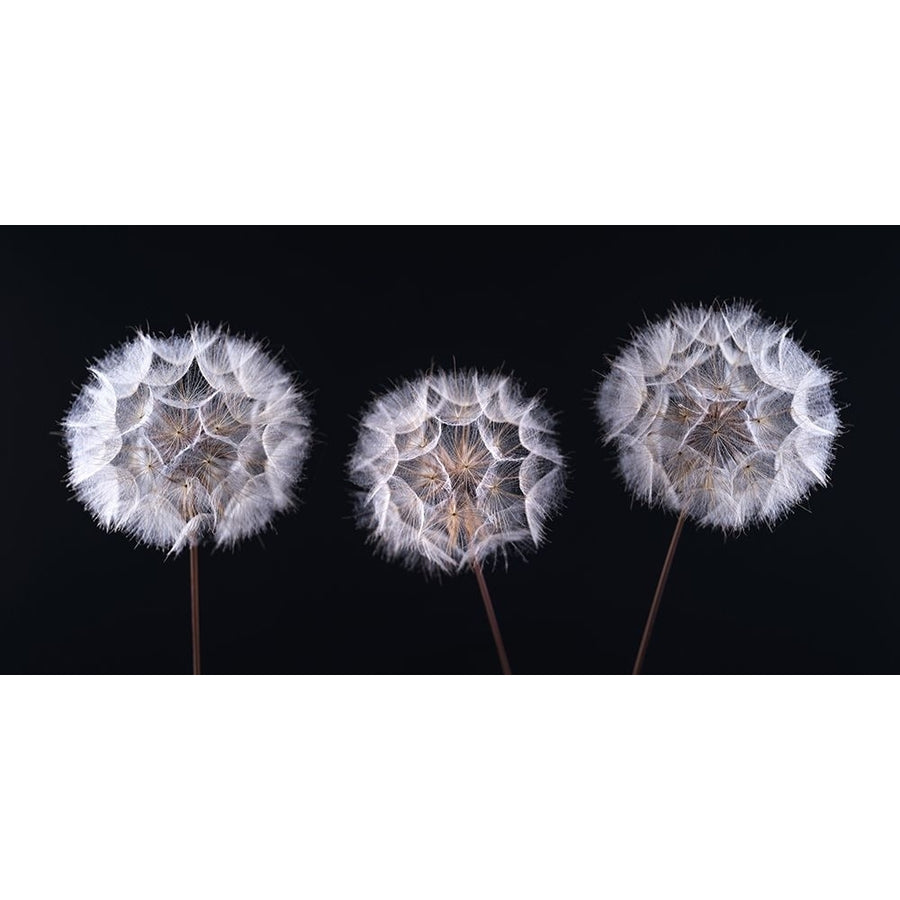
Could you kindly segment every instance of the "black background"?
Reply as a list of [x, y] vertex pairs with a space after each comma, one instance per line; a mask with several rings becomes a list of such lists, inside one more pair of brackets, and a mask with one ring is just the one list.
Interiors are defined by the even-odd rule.
[[355, 438], [355, 418], [374, 393], [432, 364], [501, 368], [515, 375], [559, 414], [559, 440], [569, 460], [568, 499], [540, 551], [487, 573], [514, 673], [626, 673], [631, 665], [675, 517], [634, 504], [617, 479], [611, 451], [601, 445], [591, 401], [606, 360], [637, 325], [679, 303], [743, 296], [773, 319], [792, 321], [801, 344], [842, 375], [835, 388], [846, 428], [837, 448], [831, 483], [776, 526], [729, 537], [687, 526], [676, 558], [644, 671], [652, 673], [895, 673], [900, 671], [900, 609], [896, 570], [896, 368], [900, 233], [895, 227], [630, 228], [602, 227], [409, 228], [221, 227], [5, 228], [0, 231], [0, 295], [4, 310], [6, 588], [0, 608], [0, 665], [6, 673], [187, 673], [190, 669], [188, 562], [99, 529], [69, 493], [59, 424], [92, 359], [132, 336], [134, 326], [162, 332], [186, 330], [190, 321], [228, 322], [232, 330], [267, 339], [312, 393], [316, 436], [297, 509], [277, 520], [274, 529], [230, 552], [201, 553], [203, 667], [207, 673], [495, 673], [497, 660], [474, 577], [431, 580], [376, 557], [355, 525], [344, 463]]

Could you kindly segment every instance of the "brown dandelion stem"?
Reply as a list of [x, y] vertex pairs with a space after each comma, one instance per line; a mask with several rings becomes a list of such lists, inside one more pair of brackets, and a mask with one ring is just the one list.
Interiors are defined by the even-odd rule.
[[678, 517], [658, 581], [633, 669], [632, 675], [640, 675], [647, 651], [651, 634], [658, 612], [663, 593], [678, 543], [687, 516], [683, 511]]
[[512, 674], [496, 616], [480, 563], [475, 559], [471, 564], [476, 577], [484, 604], [499, 658], [502, 674], [507, 675]]
[[193, 675], [201, 675], [200, 660], [199, 586], [198, 559], [198, 548], [196, 544], [190, 544], [190, 551], [191, 620], [192, 642]]

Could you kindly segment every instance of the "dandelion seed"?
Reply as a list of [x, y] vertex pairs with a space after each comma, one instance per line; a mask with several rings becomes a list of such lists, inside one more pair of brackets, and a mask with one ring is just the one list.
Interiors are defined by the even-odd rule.
[[277, 513], [290, 509], [309, 448], [311, 432], [307, 402], [291, 376], [257, 342], [205, 324], [192, 327], [188, 334], [163, 337], [141, 333], [113, 350], [89, 368], [92, 378], [78, 393], [63, 422], [69, 462], [69, 486], [102, 527], [127, 533], [139, 542], [177, 555], [185, 546], [190, 548], [195, 673], [199, 673], [199, 637], [197, 627], [197, 546], [204, 541], [227, 547], [266, 528]]
[[669, 316], [638, 331], [614, 360], [600, 387], [596, 405], [606, 442], [616, 447], [620, 474], [633, 494], [646, 503], [672, 510], [679, 518], [635, 665], [635, 675], [639, 672], [678, 537], [685, 520], [734, 533], [756, 523], [773, 523], [804, 499], [816, 485], [827, 485], [835, 438], [840, 431], [840, 419], [830, 389], [835, 376], [801, 348], [787, 328], [768, 321], [750, 304], [737, 301], [713, 307], [676, 306]]
[[431, 573], [456, 573], [471, 567], [477, 576], [504, 672], [508, 672], [508, 665], [482, 572], [483, 562], [498, 556], [505, 559], [511, 550], [522, 552], [542, 544], [547, 519], [559, 508], [563, 494], [564, 462], [555, 440], [553, 420], [537, 397], [526, 397], [519, 385], [508, 376], [470, 371], [432, 371], [404, 383], [373, 401], [362, 418], [358, 440], [349, 460], [349, 475], [359, 490], [357, 509], [359, 523], [386, 556]]

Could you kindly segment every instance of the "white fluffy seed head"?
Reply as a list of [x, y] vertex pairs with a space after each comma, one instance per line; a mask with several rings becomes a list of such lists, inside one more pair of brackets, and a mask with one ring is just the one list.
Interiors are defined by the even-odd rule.
[[386, 556], [433, 573], [459, 572], [470, 564], [516, 549], [521, 551], [541, 544], [547, 518], [559, 507], [564, 491], [564, 462], [555, 440], [553, 419], [536, 397], [528, 397], [510, 376], [469, 371], [432, 371], [404, 383], [373, 401], [363, 415], [357, 443], [349, 461], [349, 475], [358, 488], [358, 520]]
[[291, 507], [311, 438], [308, 404], [293, 379], [259, 342], [205, 324], [192, 327], [188, 334], [163, 337], [138, 332], [136, 338], [117, 347], [89, 368], [92, 378], [77, 395], [63, 423], [69, 459], [69, 485], [99, 523], [107, 529], [122, 530], [143, 543], [177, 553], [186, 546], [207, 540], [226, 547], [265, 528], [276, 513]]
[[606, 441], [617, 449], [620, 472], [631, 491], [640, 499], [688, 516], [698, 523], [734, 532], [754, 523], [770, 523], [781, 517], [818, 485], [826, 485], [840, 419], [830, 389], [834, 377], [799, 346], [786, 328], [766, 320], [748, 303], [737, 301], [714, 307], [676, 307], [668, 317], [640, 329], [612, 362], [595, 402]]

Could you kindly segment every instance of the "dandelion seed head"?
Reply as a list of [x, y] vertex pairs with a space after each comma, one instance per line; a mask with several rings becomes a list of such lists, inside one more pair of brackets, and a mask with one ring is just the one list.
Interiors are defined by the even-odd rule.
[[349, 475], [358, 488], [357, 518], [386, 556], [432, 572], [458, 572], [473, 562], [541, 545], [547, 519], [560, 505], [564, 488], [564, 462], [556, 444], [553, 419], [537, 397], [526, 397], [520, 385], [507, 375], [470, 370], [449, 372], [437, 370], [401, 384], [372, 402], [361, 420], [358, 439], [349, 462]]
[[76, 495], [104, 528], [126, 532], [141, 542], [176, 554], [186, 546], [206, 540], [227, 547], [267, 527], [276, 513], [290, 508], [311, 441], [308, 403], [291, 375], [255, 340], [230, 334], [225, 328], [199, 324], [183, 335], [155, 336], [140, 332], [89, 367], [91, 378], [78, 393], [63, 422], [69, 465], [68, 480]]
[[620, 472], [628, 488], [642, 501], [685, 514], [700, 524], [733, 532], [754, 523], [772, 523], [802, 501], [816, 485], [826, 485], [841, 420], [830, 389], [835, 376], [801, 348], [788, 329], [767, 320], [750, 303], [736, 301], [713, 307], [677, 306], [667, 317], [642, 327], [613, 360], [597, 395], [596, 406], [606, 442], [616, 447]]

